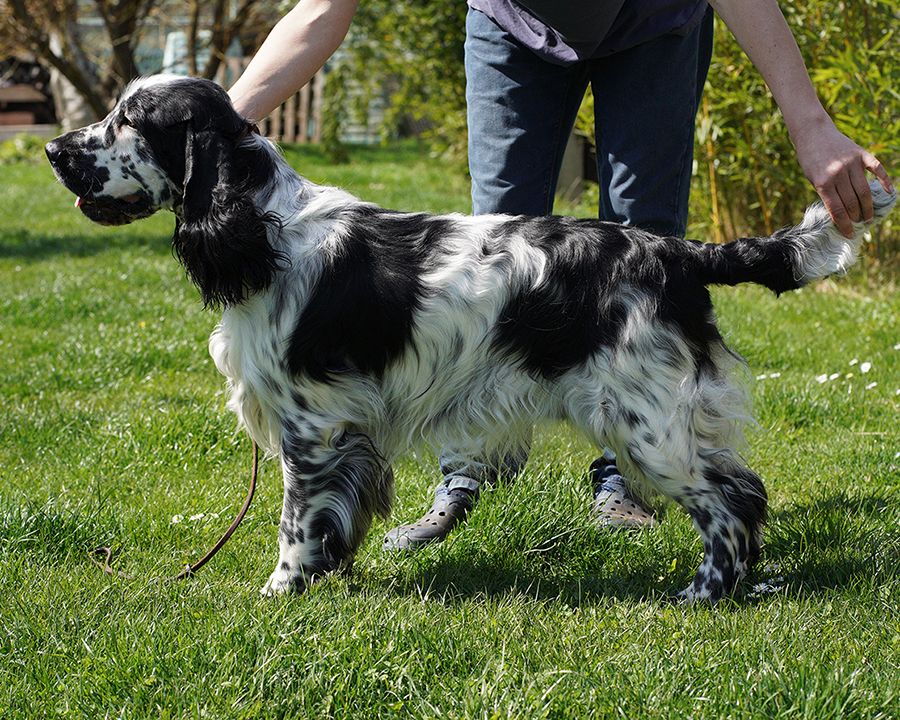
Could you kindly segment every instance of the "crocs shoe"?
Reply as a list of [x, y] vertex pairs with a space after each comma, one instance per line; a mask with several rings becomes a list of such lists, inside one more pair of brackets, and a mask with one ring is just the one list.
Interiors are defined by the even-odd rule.
[[600, 525], [611, 529], [648, 528], [657, 524], [651, 513], [629, 495], [623, 478], [616, 467], [614, 457], [604, 452], [604, 456], [594, 461], [590, 468], [590, 475], [595, 484], [595, 494], [593, 510], [597, 517]]
[[382, 549], [386, 551], [403, 550], [414, 550], [432, 542], [441, 542], [459, 522], [464, 519], [474, 504], [474, 493], [464, 489], [453, 489], [438, 492], [430, 510], [415, 523], [394, 528], [385, 535]]

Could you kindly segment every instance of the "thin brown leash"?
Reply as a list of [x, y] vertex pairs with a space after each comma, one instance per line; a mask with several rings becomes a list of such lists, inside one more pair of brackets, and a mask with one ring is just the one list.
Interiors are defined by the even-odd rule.
[[[258, 445], [254, 440], [252, 451], [252, 466], [250, 482], [248, 493], [241, 508], [229, 527], [212, 547], [198, 560], [194, 563], [188, 565], [177, 575], [167, 579], [171, 581], [182, 580], [191, 576], [212, 559], [230, 538], [242, 521], [249, 508], [255, 493], [258, 475]], [[130, 580], [134, 577], [111, 567], [112, 549], [107, 546], [101, 546], [89, 551], [89, 559], [106, 574]]]

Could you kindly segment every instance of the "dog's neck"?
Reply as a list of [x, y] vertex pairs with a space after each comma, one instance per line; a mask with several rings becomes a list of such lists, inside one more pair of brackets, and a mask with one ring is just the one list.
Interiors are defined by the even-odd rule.
[[248, 188], [253, 194], [257, 207], [263, 212], [271, 212], [281, 215], [283, 221], [289, 221], [287, 215], [298, 211], [302, 205], [302, 198], [305, 194], [304, 190], [313, 184], [302, 177], [290, 166], [273, 141], [256, 132], [248, 134], [240, 149], [250, 154], [247, 159], [256, 158], [255, 165], [265, 168], [264, 172], [248, 178]]

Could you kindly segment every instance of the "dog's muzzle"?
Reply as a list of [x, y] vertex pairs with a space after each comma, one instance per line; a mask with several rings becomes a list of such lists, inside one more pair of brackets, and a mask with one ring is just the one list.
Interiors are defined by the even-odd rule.
[[106, 225], [123, 225], [151, 215], [155, 210], [153, 199], [148, 193], [141, 191], [120, 197], [97, 194], [92, 186], [96, 181], [97, 172], [86, 158], [80, 154], [70, 152], [60, 138], [45, 144], [45, 152], [56, 175], [62, 184], [77, 196], [75, 206], [91, 221]]

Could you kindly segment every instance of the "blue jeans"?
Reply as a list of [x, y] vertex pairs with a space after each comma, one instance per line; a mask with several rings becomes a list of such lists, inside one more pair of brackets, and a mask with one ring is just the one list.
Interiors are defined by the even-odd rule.
[[[588, 83], [595, 97], [595, 133], [600, 194], [599, 219], [634, 225], [662, 235], [685, 235], [692, 165], [695, 118], [711, 58], [713, 17], [711, 9], [698, 27], [687, 35], [669, 34], [611, 56], [564, 67], [549, 63], [525, 48], [483, 13], [469, 8], [466, 24], [465, 65], [473, 212], [536, 215], [551, 214], [563, 154]], [[444, 476], [438, 495], [456, 487], [477, 491], [481, 483], [492, 481], [499, 470], [514, 474], [527, 460], [528, 446], [511, 451], [505, 458], [468, 459], [445, 447], [441, 454], [441, 469]]]
[[469, 139], [469, 167], [472, 179], [473, 213], [551, 214], [563, 154], [588, 82], [595, 97], [595, 130], [600, 197], [600, 219], [639, 226], [659, 234], [684, 236], [692, 166], [695, 117], [709, 65], [712, 48], [712, 12], [688, 35], [669, 34], [611, 56], [563, 67], [546, 62], [522, 46], [483, 13], [469, 9], [465, 53]]

